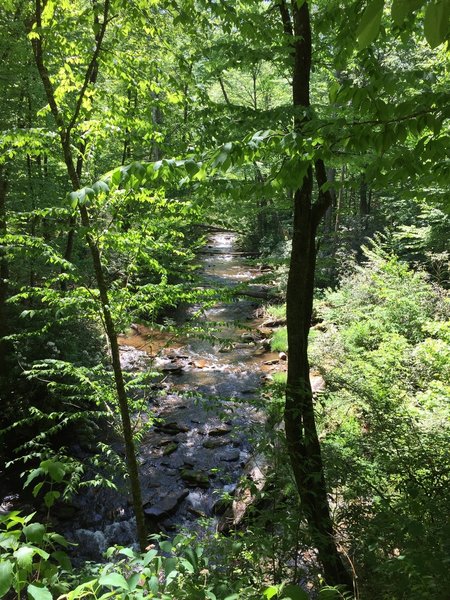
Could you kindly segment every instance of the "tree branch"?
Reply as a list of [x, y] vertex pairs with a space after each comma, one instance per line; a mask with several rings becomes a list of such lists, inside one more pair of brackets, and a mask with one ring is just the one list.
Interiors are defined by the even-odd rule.
[[96, 45], [92, 57], [85, 74], [85, 78], [75, 108], [74, 112], [66, 130], [66, 137], [68, 141], [71, 132], [77, 121], [85, 94], [89, 84], [92, 83], [92, 76], [93, 74], [96, 80], [96, 73], [95, 71], [99, 54], [101, 49], [101, 45], [105, 34], [108, 21], [108, 16], [110, 5], [110, 0], [105, 0], [103, 15], [103, 20], [99, 31], [96, 35]]
[[293, 37], [293, 31], [291, 19], [288, 7], [285, 0], [279, 0], [278, 5], [283, 25], [283, 29], [285, 34], [291, 38]]
[[329, 189], [323, 191], [323, 187], [328, 181], [325, 165], [322, 159], [317, 159], [315, 162], [315, 174], [318, 187], [318, 197], [312, 207], [312, 218], [314, 227], [317, 227], [321, 219], [332, 204], [332, 195]]

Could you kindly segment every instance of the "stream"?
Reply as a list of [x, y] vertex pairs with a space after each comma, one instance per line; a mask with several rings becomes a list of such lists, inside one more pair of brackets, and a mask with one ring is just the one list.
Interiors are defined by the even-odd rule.
[[[272, 373], [286, 368], [285, 356], [270, 352], [268, 338], [273, 330], [258, 314], [259, 300], [251, 296], [263, 296], [268, 287], [254, 284], [249, 287], [250, 297], [236, 294], [231, 301], [223, 301], [202, 311], [196, 305], [182, 309], [174, 321], [201, 319], [214, 325], [214, 333], [201, 338], [176, 336], [152, 330], [140, 325], [133, 325], [130, 332], [119, 337], [123, 370], [134, 372], [150, 368], [161, 373], [151, 399], [150, 408], [156, 420], [139, 445], [139, 460], [144, 508], [150, 533], [168, 533], [183, 529], [202, 532], [207, 517], [209, 529], [216, 527], [218, 516], [223, 511], [221, 499], [224, 493], [232, 495], [263, 429], [265, 416], [252, 400], [258, 397], [262, 386]], [[132, 545], [136, 538], [131, 506], [123, 495], [99, 488], [77, 500], [73, 511], [68, 513], [65, 534], [79, 543], [77, 555], [97, 559], [107, 547], [114, 544]], [[229, 232], [216, 232], [209, 237], [208, 243], [200, 257], [202, 286], [231, 288], [243, 283], [250, 283], [262, 273], [257, 267], [248, 266], [245, 255], [237, 250], [237, 235]]]

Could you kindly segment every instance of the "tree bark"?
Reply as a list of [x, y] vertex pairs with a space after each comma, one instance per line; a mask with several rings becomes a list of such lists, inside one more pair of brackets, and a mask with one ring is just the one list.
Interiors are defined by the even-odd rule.
[[[311, 324], [316, 260], [316, 236], [317, 226], [331, 204], [331, 193], [322, 191], [322, 185], [327, 182], [326, 170], [322, 160], [315, 160], [314, 169], [319, 190], [317, 199], [313, 204], [313, 165], [309, 166], [301, 186], [294, 194], [294, 225], [286, 301], [287, 305], [287, 323], [289, 356], [284, 417], [287, 445], [294, 476], [305, 516], [324, 571], [324, 576], [327, 584], [352, 586], [352, 581], [344, 566], [337, 549], [328, 501], [320, 446], [315, 419], [313, 398], [309, 375], [308, 348], [308, 337]], [[293, 33], [291, 47], [294, 61], [293, 74], [293, 102], [295, 107], [310, 108], [310, 79], [312, 56], [312, 46], [309, 8], [307, 0], [299, 7], [297, 0], [292, 1], [292, 21], [288, 21], [289, 15], [287, 5], [282, 0], [280, 8], [285, 34]], [[305, 112], [298, 112], [295, 121], [295, 128], [300, 133], [308, 117]]]
[[[0, 382], [4, 380], [8, 373], [7, 351], [8, 343], [3, 339], [8, 333], [8, 324], [6, 306], [6, 302], [8, 294], [8, 290], [9, 268], [5, 248], [0, 245]], [[4, 166], [0, 164], [0, 237], [5, 235], [7, 231], [6, 203], [7, 187], [8, 184]]]
[[[136, 519], [138, 537], [141, 550], [145, 549], [147, 542], [147, 535], [138, 470], [127, 397], [120, 361], [119, 347], [114, 322], [111, 314], [107, 283], [105, 277], [100, 252], [94, 237], [90, 232], [91, 228], [90, 217], [86, 206], [80, 204], [79, 209], [82, 224], [86, 231], [86, 240], [89, 247], [99, 293], [101, 308], [106, 334], [109, 344], [117, 396], [121, 418], [127, 464], [134, 511]], [[52, 113], [59, 130], [63, 155], [69, 177], [73, 190], [78, 190], [80, 186], [80, 178], [75, 163], [72, 151], [71, 138], [71, 131], [76, 124], [81, 106], [81, 98], [85, 91], [92, 75], [95, 71], [95, 66], [98, 53], [105, 31], [109, 7], [109, 0], [105, 0], [103, 20], [97, 45], [87, 71], [84, 84], [73, 115], [68, 125], [65, 124], [56, 101], [52, 84], [44, 62], [42, 43], [41, 16], [41, 0], [36, 0], [36, 22], [40, 37], [32, 41], [36, 63]]]

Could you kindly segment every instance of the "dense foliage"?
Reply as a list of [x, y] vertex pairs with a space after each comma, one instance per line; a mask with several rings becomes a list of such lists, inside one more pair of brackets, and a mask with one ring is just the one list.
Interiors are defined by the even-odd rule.
[[[449, 175], [448, 0], [309, 0], [239, 1], [5, 0], [0, 8], [0, 364], [2, 497], [14, 492], [34, 508], [0, 515], [0, 597], [63, 598], [191, 598], [208, 599], [307, 598], [312, 586], [322, 598], [400, 599], [443, 597], [448, 589], [449, 367]], [[311, 390], [285, 415], [287, 445], [280, 425], [294, 390], [279, 373], [260, 391], [256, 406], [266, 411], [268, 427], [258, 434], [257, 449], [272, 466], [243, 531], [197, 541], [189, 534], [147, 546], [136, 449], [155, 423], [149, 404], [157, 388], [155, 371], [124, 372], [116, 338], [138, 322], [156, 334], [210, 335], [207, 324], [173, 322], [176, 307], [195, 306], [199, 314], [225, 292], [200, 284], [197, 256], [209, 227], [232, 229], [274, 286], [280, 304], [266, 307], [266, 314], [282, 324], [271, 333], [272, 350], [298, 357], [292, 306], [304, 307], [301, 350], [306, 357], [309, 328], [311, 366], [324, 377], [325, 389], [313, 396]], [[141, 548], [110, 549], [104, 563], [71, 566], [77, 550], [49, 525], [53, 508], [90, 487], [122, 488], [129, 484]], [[310, 442], [308, 428], [317, 436], [313, 465], [303, 488], [289, 426], [300, 413], [303, 450]], [[309, 261], [311, 267], [296, 297], [292, 296], [293, 281]], [[343, 557], [344, 571], [333, 571], [336, 556]], [[344, 583], [348, 588], [326, 588], [325, 583]], [[284, 326], [286, 292], [288, 296], [288, 328]], [[310, 214], [315, 225], [303, 236]], [[337, 554], [327, 566], [327, 551]], [[296, 365], [289, 363], [288, 382]]]

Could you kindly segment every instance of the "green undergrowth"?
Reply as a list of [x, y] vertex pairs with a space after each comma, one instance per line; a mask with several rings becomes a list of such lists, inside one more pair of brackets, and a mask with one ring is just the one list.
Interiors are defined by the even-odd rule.
[[[149, 546], [141, 553], [130, 548], [118, 546], [109, 548], [102, 563], [89, 563], [74, 569], [67, 552], [69, 543], [63, 536], [49, 531], [44, 524], [34, 521], [34, 514], [23, 516], [14, 511], [0, 517], [0, 543], [2, 550], [0, 565], [0, 598], [22, 598], [26, 596], [34, 600], [77, 600], [82, 598], [100, 600], [109, 598], [142, 600], [146, 599], [173, 600], [308, 600], [309, 594], [298, 585], [284, 582], [269, 585], [261, 576], [262, 568], [251, 540], [255, 537], [251, 531], [246, 537], [240, 535], [227, 538], [216, 535], [213, 540], [200, 542], [191, 535], [178, 535], [172, 540], [152, 535]], [[325, 600], [336, 600], [347, 597], [334, 588], [321, 588], [318, 598]], [[264, 543], [262, 537], [256, 536], [257, 543]]]
[[271, 339], [271, 350], [275, 352], [287, 352], [287, 327], [282, 327], [274, 330], [273, 335]]
[[282, 304], [270, 304], [265, 307], [265, 313], [267, 317], [274, 319], [286, 319], [286, 304], [284, 303]]
[[326, 391], [318, 398], [317, 409], [321, 424], [324, 456], [329, 486], [336, 490], [336, 520], [340, 523], [350, 556], [359, 576], [362, 598], [399, 600], [405, 598], [435, 599], [444, 597], [450, 587], [449, 570], [449, 454], [450, 308], [448, 293], [429, 281], [423, 273], [411, 271], [405, 264], [379, 247], [365, 250], [367, 263], [347, 277], [336, 291], [328, 291], [317, 308], [324, 321], [311, 344], [312, 363], [320, 367], [326, 382]]

